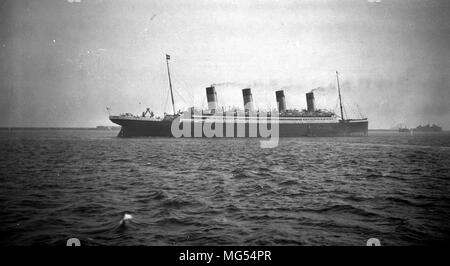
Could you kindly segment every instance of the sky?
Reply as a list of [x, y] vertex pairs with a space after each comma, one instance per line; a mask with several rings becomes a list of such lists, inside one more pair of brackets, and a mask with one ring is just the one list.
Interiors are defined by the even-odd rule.
[[339, 73], [343, 101], [347, 116], [355, 118], [365, 115], [369, 120], [369, 128], [390, 128], [399, 124], [414, 127], [420, 124], [435, 123], [450, 131], [450, 1], [418, 0], [378, 0], [310, 1], [300, 0], [266, 1], [228, 1], [76, 0], [1, 0], [0, 8], [0, 127], [87, 127], [112, 124], [108, 119], [107, 106], [112, 114], [129, 113], [139, 114], [148, 107], [159, 115], [171, 111], [165, 54], [171, 55], [170, 65], [176, 109], [183, 110], [190, 106], [207, 107], [205, 88], [215, 83], [220, 106], [243, 107], [242, 88], [251, 87], [256, 108], [266, 109], [276, 107], [275, 90], [285, 90], [287, 108], [306, 109], [305, 93], [317, 88], [315, 98], [318, 107], [337, 111], [336, 69]]

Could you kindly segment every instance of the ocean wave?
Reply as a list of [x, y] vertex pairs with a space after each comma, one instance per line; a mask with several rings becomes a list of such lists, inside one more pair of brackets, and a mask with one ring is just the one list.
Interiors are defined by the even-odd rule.
[[435, 203], [422, 201], [418, 201], [404, 198], [396, 197], [387, 197], [382, 199], [389, 201], [390, 202], [402, 204], [415, 207], [422, 207], [420, 208], [430, 207], [435, 205]]
[[[1, 194], [0, 245], [64, 245], [69, 237], [78, 237], [84, 245], [216, 245], [220, 244], [231, 245], [314, 245], [339, 244], [364, 245], [367, 236], [381, 236], [383, 243], [395, 245], [430, 243], [440, 243], [450, 233], [450, 226], [446, 222], [450, 214], [450, 149], [439, 147], [439, 142], [448, 147], [450, 136], [409, 138], [399, 136], [356, 138], [295, 138], [281, 139], [276, 149], [261, 149], [258, 140], [222, 140], [147, 138], [120, 139], [106, 136], [104, 131], [72, 131], [68, 130], [42, 134], [31, 131], [18, 136], [0, 138], [0, 180]], [[125, 214], [132, 215], [131, 219], [125, 219]]]
[[177, 209], [182, 208], [199, 205], [200, 204], [196, 201], [191, 201], [185, 200], [178, 198], [166, 198], [161, 202], [161, 206], [167, 208]]
[[373, 212], [371, 212], [362, 208], [351, 205], [343, 204], [338, 204], [340, 205], [335, 205], [323, 208], [315, 209], [308, 209], [308, 211], [311, 211], [316, 213], [333, 215], [334, 214], [353, 214], [365, 217], [379, 217], [380, 215]]

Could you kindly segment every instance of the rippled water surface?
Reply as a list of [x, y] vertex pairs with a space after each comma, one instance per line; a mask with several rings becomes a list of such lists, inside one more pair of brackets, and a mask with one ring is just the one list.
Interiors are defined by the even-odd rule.
[[[450, 133], [413, 136], [382, 132], [371, 132], [369, 137], [355, 138], [297, 138], [281, 139], [278, 148], [261, 150], [258, 139], [189, 139], [143, 138], [121, 139], [116, 137], [117, 131], [84, 130], [0, 130], [0, 245], [64, 245], [67, 238], [76, 237], [85, 245], [365, 245], [367, 238], [376, 237], [385, 245], [438, 244], [450, 242]], [[121, 221], [125, 213], [129, 213], [133, 218]]]

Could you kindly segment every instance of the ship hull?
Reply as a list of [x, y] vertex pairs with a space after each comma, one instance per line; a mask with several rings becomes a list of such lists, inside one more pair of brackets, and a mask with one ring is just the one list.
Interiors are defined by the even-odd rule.
[[[346, 136], [367, 136], [368, 132], [368, 120], [347, 120], [334, 123], [279, 123], [279, 137], [323, 137]], [[171, 129], [172, 121], [148, 121], [138, 120], [116, 119], [111, 119], [112, 122], [122, 126], [118, 136], [121, 137], [139, 137], [143, 136], [166, 137], [173, 137]], [[259, 126], [255, 126], [256, 130], [253, 134], [249, 133], [250, 125], [246, 122], [244, 133], [238, 134], [238, 126], [235, 122], [233, 129], [234, 131], [226, 131], [227, 125], [223, 124], [223, 133], [219, 137], [261, 137]], [[195, 128], [203, 128], [203, 122], [191, 122], [191, 133], [183, 136], [186, 137], [205, 137], [204, 133], [199, 131], [195, 132]]]

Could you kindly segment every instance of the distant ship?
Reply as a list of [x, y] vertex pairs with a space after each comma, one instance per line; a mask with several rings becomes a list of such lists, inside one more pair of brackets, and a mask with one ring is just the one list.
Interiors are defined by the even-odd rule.
[[429, 124], [424, 126], [419, 125], [419, 126], [413, 129], [414, 132], [440, 132], [442, 131], [442, 127], [438, 126], [434, 124], [430, 126]]
[[[227, 131], [225, 125], [216, 125], [212, 127], [223, 126], [223, 136], [230, 137], [262, 137], [260, 130], [252, 134], [249, 129], [253, 127], [259, 128], [258, 125], [264, 122], [273, 121], [278, 123], [280, 137], [331, 136], [368, 136], [368, 118], [354, 119], [344, 118], [338, 73], [336, 70], [336, 76], [340, 109], [340, 118], [334, 112], [316, 109], [313, 91], [306, 93], [307, 110], [286, 109], [284, 90], [279, 90], [275, 92], [279, 115], [275, 117], [270, 114], [254, 109], [251, 88], [246, 88], [242, 90], [244, 106], [244, 110], [238, 110], [226, 111], [218, 106], [217, 95], [214, 84], [206, 88], [206, 96], [208, 104], [208, 110], [200, 110], [192, 107], [185, 113], [175, 112], [175, 107], [169, 65], [170, 56], [166, 54], [166, 60], [171, 98], [172, 102], [173, 114], [164, 114], [164, 118], [156, 117], [149, 108], [139, 116], [128, 113], [120, 115], [110, 115], [110, 121], [121, 126], [118, 136], [123, 137], [153, 136], [164, 137], [173, 137], [171, 127], [173, 121], [183, 115], [182, 126], [189, 122], [192, 130], [197, 126], [202, 127], [206, 121], [213, 121], [208, 119], [220, 117], [226, 117], [226, 119], [216, 123], [230, 123], [235, 126], [231, 134]], [[245, 134], [239, 135], [235, 130], [240, 127], [245, 129]], [[199, 137], [206, 137], [202, 133]]]
[[398, 131], [401, 132], [410, 132], [411, 130], [407, 128], [399, 128]]
[[408, 133], [412, 130], [408, 128], [407, 129], [406, 125], [400, 125], [398, 129], [399, 132], [408, 132]]
[[120, 128], [121, 127], [113, 126], [96, 126], [96, 129], [99, 130], [116, 130]]

